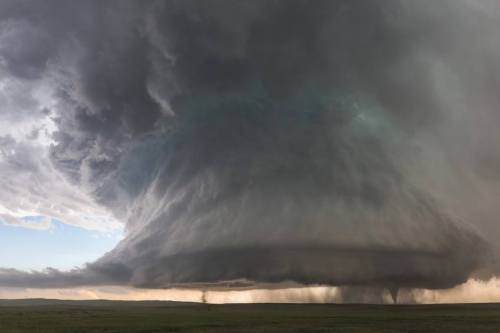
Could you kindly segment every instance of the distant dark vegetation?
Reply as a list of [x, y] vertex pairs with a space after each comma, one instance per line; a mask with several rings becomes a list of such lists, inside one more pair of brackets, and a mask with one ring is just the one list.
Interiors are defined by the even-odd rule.
[[500, 304], [450, 305], [374, 305], [260, 304], [238, 305], [215, 305], [163, 302], [121, 302], [91, 301], [85, 302], [26, 300], [24, 301], [0, 301], [0, 333], [95, 333], [99, 332], [116, 333], [217, 332], [351, 332], [355, 333], [416, 332], [500, 332]]

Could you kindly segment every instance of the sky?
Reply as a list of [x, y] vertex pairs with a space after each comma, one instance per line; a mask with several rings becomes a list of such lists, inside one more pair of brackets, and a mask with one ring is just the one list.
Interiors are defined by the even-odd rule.
[[497, 280], [500, 273], [500, 209], [500, 110], [500, 6], [497, 0], [470, 1], [466, 0], [324, 0], [90, 1], [71, 3], [61, 0], [0, 0], [0, 283], [0, 297], [34, 297], [41, 294], [64, 298], [200, 298], [200, 290], [210, 290], [212, 302], [278, 300], [390, 302], [397, 292], [405, 302], [482, 301], [500, 300]]
[[22, 227], [5, 224], [0, 225], [0, 242], [5, 250], [0, 253], [0, 260], [3, 266], [27, 271], [32, 270], [43, 270], [48, 266], [62, 270], [68, 270], [86, 263], [94, 261], [110, 250], [118, 243], [122, 236], [120, 231], [109, 232], [105, 233], [98, 231], [85, 229], [56, 221], [51, 221], [50, 226], [39, 228]]

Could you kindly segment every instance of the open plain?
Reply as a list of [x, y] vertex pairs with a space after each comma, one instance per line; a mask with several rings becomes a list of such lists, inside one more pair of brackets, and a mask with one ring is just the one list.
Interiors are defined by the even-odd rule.
[[500, 332], [500, 304], [411, 305], [391, 305], [283, 304], [214, 305], [170, 302], [133, 302], [87, 301], [15, 300], [11, 301], [0, 301], [0, 333], [142, 333], [197, 332], [227, 333], [242, 332], [273, 332], [277, 333], [302, 332], [385, 333], [401, 332], [414, 333], [474, 332]]

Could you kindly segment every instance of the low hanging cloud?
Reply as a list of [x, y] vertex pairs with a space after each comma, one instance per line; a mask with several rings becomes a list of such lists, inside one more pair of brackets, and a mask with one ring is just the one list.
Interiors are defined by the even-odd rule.
[[[278, 289], [267, 289], [261, 286], [257, 289], [241, 290], [203, 290], [171, 288], [167, 289], [140, 289], [123, 286], [101, 286], [53, 289], [49, 288], [0, 288], [0, 299], [15, 299], [36, 298], [74, 300], [99, 300], [136, 301], [147, 300], [191, 302], [202, 302], [219, 304], [234, 303], [240, 304], [245, 303], [352, 303], [382, 303], [389, 304], [393, 302], [387, 290], [379, 290], [372, 288], [353, 288], [321, 286], [300, 286], [296, 285]], [[480, 303], [497, 302], [500, 298], [500, 281], [493, 279], [482, 281], [473, 279], [451, 289], [441, 290], [428, 290], [418, 289], [400, 291], [399, 303], [412, 304], [416, 302], [423, 304], [450, 303]]]
[[[155, 288], [177, 285], [247, 285], [293, 281], [298, 283], [387, 288], [451, 288], [474, 276], [489, 277], [499, 272], [497, 237], [500, 233], [493, 196], [499, 191], [498, 134], [493, 130], [499, 123], [498, 106], [499, 12], [495, 1], [480, 6], [469, 1], [271, 1], [88, 1], [76, 4], [63, 1], [4, 1], [0, 1], [0, 64], [5, 74], [27, 86], [39, 84], [51, 93], [47, 114], [54, 127], [48, 136], [47, 163], [56, 175], [125, 224], [126, 236], [115, 248], [96, 262], [70, 272], [55, 271], [28, 273], [7, 269], [0, 270], [0, 286], [49, 288], [116, 284]], [[56, 196], [58, 205], [81, 213], [80, 206]], [[9, 178], [31, 190], [34, 184], [14, 172]], [[16, 146], [2, 155], [32, 156]], [[14, 145], [12, 137], [4, 136], [1, 146]], [[6, 188], [0, 196], [24, 195]]]

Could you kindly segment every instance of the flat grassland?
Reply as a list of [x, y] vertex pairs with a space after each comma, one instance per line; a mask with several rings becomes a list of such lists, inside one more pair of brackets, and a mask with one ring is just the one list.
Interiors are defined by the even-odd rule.
[[500, 332], [500, 304], [420, 305], [351, 305], [279, 304], [214, 305], [167, 302], [126, 302], [92, 301], [75, 302], [67, 301], [24, 300], [22, 301], [0, 301], [0, 333], [84, 333], [111, 332], [120, 333], [215, 332], [219, 333], [232, 332], [287, 332], [347, 332], [351, 333], [426, 332]]

